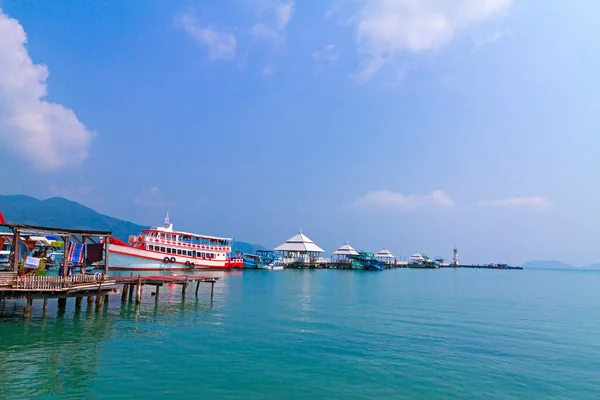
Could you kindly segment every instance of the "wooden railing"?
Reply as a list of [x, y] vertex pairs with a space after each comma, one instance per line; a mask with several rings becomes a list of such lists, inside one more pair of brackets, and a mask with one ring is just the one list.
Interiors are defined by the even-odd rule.
[[103, 282], [105, 280], [105, 276], [101, 274], [89, 275], [79, 274], [66, 277], [25, 276], [23, 277], [17, 277], [16, 282], [16, 287], [19, 289], [39, 290], [50, 289], [61, 289], [73, 286], [88, 284], [94, 284]]

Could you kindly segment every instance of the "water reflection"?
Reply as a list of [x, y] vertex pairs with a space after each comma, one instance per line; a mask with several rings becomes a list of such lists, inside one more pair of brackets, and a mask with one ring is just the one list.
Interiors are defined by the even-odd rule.
[[96, 378], [102, 343], [110, 338], [115, 323], [112, 318], [107, 317], [106, 312], [78, 312], [67, 315], [65, 310], [58, 312], [51, 318], [34, 318], [24, 321], [19, 305], [15, 305], [16, 314], [5, 316], [0, 320], [2, 339], [0, 346], [0, 384], [2, 396], [7, 398], [18, 397], [51, 396], [60, 393], [69, 393], [77, 397], [90, 397], [92, 383]]
[[116, 343], [142, 343], [145, 338], [151, 341], [142, 346], [147, 346], [165, 331], [156, 327], [184, 325], [193, 327], [199, 324], [220, 325], [218, 287], [225, 287], [220, 280], [215, 287], [215, 298], [210, 298], [210, 284], [200, 283], [199, 298], [194, 297], [195, 285], [189, 285], [186, 298], [181, 297], [182, 285], [163, 285], [157, 302], [152, 294], [156, 289], [150, 285], [144, 288], [141, 305], [133, 301], [121, 302], [121, 295], [112, 295], [101, 311], [97, 311], [95, 304], [87, 305], [84, 298], [82, 309], [75, 309], [75, 299], [69, 299], [66, 308], [58, 308], [56, 300], [50, 300], [47, 314], [43, 313], [41, 300], [34, 301], [30, 319], [23, 319], [24, 300], [0, 302], [0, 330], [2, 337], [0, 344], [0, 398], [31, 398], [47, 396], [61, 398], [93, 398], [94, 383], [106, 372], [109, 365], [132, 362], [128, 360], [130, 347], [125, 347], [115, 355], [111, 348]]

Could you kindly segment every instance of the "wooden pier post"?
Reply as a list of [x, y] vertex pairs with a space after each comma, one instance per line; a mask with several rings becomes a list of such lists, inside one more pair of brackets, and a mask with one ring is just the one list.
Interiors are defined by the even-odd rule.
[[32, 299], [30, 296], [27, 297], [26, 306], [24, 310], [24, 317], [28, 317], [31, 315]]
[[96, 295], [96, 311], [101, 311], [103, 307], [104, 301], [104, 297], [106, 297], [102, 295], [98, 295], [97, 297]]
[[59, 308], [63, 308], [67, 306], [66, 305], [67, 299], [63, 297], [64, 298], [58, 298], [58, 306]]
[[214, 279], [211, 283], [211, 299], [213, 298], [214, 294], [214, 288], [215, 282]]
[[109, 294], [105, 294], [104, 297], [104, 302], [107, 303], [109, 302]]
[[184, 298], [185, 300], [187, 288], [188, 283], [188, 279], [187, 276], [182, 286], [182, 298]]
[[48, 304], [48, 300], [46, 297], [43, 301], [43, 314], [45, 317], [47, 310]]
[[88, 309], [93, 305], [94, 301], [94, 296], [88, 296], [87, 299], [87, 305]]
[[195, 293], [195, 297], [198, 298], [199, 287], [200, 285], [200, 281], [198, 281], [196, 286]]
[[80, 309], [82, 307], [82, 303], [83, 297], [79, 296], [77, 297], [76, 298], [75, 305], [75, 309]]
[[160, 285], [157, 284], [156, 286], [155, 299], [156, 300], [160, 299], [159, 298], [159, 295]]
[[129, 285], [129, 289], [128, 292], [129, 290], [128, 297], [129, 301], [131, 301], [133, 298], [134, 284], [129, 284], [128, 287]]
[[126, 303], [127, 297], [129, 286], [128, 284], [124, 284], [122, 288], [122, 292], [121, 301]]
[[136, 302], [137, 304], [141, 303], [142, 291], [141, 276], [138, 276], [138, 281], [136, 285], [136, 291], [137, 289], [136, 296]]

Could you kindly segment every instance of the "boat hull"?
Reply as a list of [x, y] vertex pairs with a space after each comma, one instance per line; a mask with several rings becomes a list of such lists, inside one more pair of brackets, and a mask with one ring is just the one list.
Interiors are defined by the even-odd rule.
[[[234, 265], [228, 260], [208, 260], [182, 256], [166, 254], [119, 245], [111, 245], [109, 251], [109, 268], [116, 270], [164, 271], [190, 270], [201, 269], [229, 269], [238, 265]], [[174, 258], [175, 262], [164, 263], [165, 257]], [[185, 263], [194, 263], [194, 269], [190, 265]]]

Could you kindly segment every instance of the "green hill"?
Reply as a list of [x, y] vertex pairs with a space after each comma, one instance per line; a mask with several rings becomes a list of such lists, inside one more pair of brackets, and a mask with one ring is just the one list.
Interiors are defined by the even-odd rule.
[[[20, 195], [0, 195], [0, 209], [6, 220], [11, 222], [32, 225], [76, 229], [104, 230], [111, 231], [114, 237], [125, 241], [131, 235], [137, 235], [141, 230], [149, 228], [147, 227], [101, 214], [90, 208], [76, 202], [58, 197], [41, 200], [32, 197]], [[264, 247], [243, 242], [235, 242], [232, 251], [253, 252]]]

